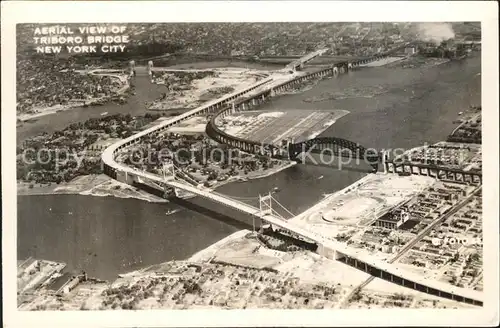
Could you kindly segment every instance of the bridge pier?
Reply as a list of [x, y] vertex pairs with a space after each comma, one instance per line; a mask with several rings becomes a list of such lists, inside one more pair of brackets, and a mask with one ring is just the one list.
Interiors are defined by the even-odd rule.
[[321, 243], [321, 244], [318, 245], [317, 252], [320, 255], [332, 260], [336, 260], [339, 255], [335, 250], [325, 246], [325, 245]]
[[116, 179], [117, 181], [131, 185], [133, 184], [134, 180], [134, 175], [130, 174], [126, 171], [125, 172], [121, 171], [118, 171], [116, 175]]
[[385, 171], [388, 173], [393, 173], [393, 164], [391, 163], [385, 163]]

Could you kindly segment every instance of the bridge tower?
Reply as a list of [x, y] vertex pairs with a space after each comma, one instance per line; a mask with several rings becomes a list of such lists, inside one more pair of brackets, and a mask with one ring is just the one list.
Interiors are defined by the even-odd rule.
[[165, 181], [171, 181], [175, 179], [175, 167], [173, 163], [171, 162], [167, 162], [169, 163], [164, 163], [162, 169], [163, 177]]
[[281, 155], [286, 155], [289, 160], [293, 159], [291, 158], [289, 149], [290, 147], [294, 142], [293, 138], [282, 139], [282, 151], [286, 153]]
[[[175, 167], [173, 163], [171, 162], [167, 162], [169, 163], [164, 163], [161, 172], [162, 170], [163, 179], [165, 183], [164, 188], [164, 192], [165, 198], [168, 194], [169, 188], [167, 184], [167, 182], [172, 181], [175, 179]], [[174, 187], [174, 192], [177, 197], [177, 190], [176, 190]]]
[[149, 75], [151, 79], [152, 77], [153, 61], [151, 60], [149, 60], [147, 66], [148, 75]]
[[[264, 196], [263, 196], [259, 194], [259, 203], [260, 215], [273, 215], [272, 205], [272, 201], [273, 199], [270, 192], [268, 192], [270, 193]], [[263, 223], [261, 220], [261, 226], [260, 224], [259, 232], [263, 233]], [[255, 232], [255, 218], [253, 221], [253, 229]]]
[[387, 166], [386, 162], [388, 158], [387, 151], [385, 150], [384, 149], [381, 153], [381, 160], [383, 168], [383, 173], [386, 174], [387, 174]]
[[273, 214], [272, 205], [272, 197], [270, 192], [269, 194], [264, 196], [260, 195], [259, 196], [259, 205], [260, 213], [264, 215], [271, 215]]
[[135, 71], [135, 61], [133, 60], [132, 59], [129, 63], [129, 69], [130, 75], [131, 77], [135, 76], [136, 72]]

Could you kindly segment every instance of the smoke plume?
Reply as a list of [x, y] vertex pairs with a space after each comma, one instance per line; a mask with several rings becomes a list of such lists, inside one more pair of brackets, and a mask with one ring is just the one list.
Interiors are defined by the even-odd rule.
[[436, 44], [440, 44], [443, 40], [444, 41], [455, 38], [455, 33], [450, 23], [420, 23], [417, 25], [419, 37], [422, 41], [433, 42]]

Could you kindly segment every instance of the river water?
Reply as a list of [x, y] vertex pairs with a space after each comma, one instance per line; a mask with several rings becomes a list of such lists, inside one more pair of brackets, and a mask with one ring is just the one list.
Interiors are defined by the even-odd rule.
[[[69, 269], [84, 269], [91, 275], [110, 280], [119, 274], [148, 265], [175, 259], [183, 259], [237, 230], [251, 227], [251, 219], [212, 203], [196, 198], [181, 204], [156, 204], [137, 200], [73, 195], [50, 195], [46, 196], [18, 196], [18, 258], [31, 256], [68, 263]], [[336, 136], [357, 142], [366, 147], [381, 149], [401, 147], [406, 149], [427, 142], [431, 143], [444, 139], [452, 131], [457, 114], [471, 105], [480, 104], [480, 57], [476, 56], [459, 62], [452, 62], [431, 68], [412, 69], [388, 68], [365, 68], [336, 78], [321, 81], [312, 89], [303, 93], [275, 98], [263, 108], [283, 111], [289, 109], [345, 109], [351, 112], [325, 131], [322, 136]], [[266, 178], [222, 186], [218, 191], [256, 205], [258, 195], [267, 193], [276, 186], [282, 190], [274, 195], [292, 213], [297, 214], [320, 200], [324, 194], [337, 191], [359, 179], [367, 173], [306, 165], [298, 165]], [[352, 88], [371, 88], [379, 85], [387, 92], [371, 98], [360, 97], [309, 103], [302, 100]], [[145, 107], [137, 108], [131, 103], [121, 106], [111, 104], [85, 110], [141, 114]], [[62, 128], [71, 121], [71, 115], [77, 115], [78, 119], [84, 120], [88, 114], [73, 114], [69, 112], [57, 114], [57, 122], [52, 125], [47, 115], [47, 129]], [[159, 95], [160, 89], [149, 84], [148, 94], [137, 92], [136, 106]], [[32, 128], [17, 133], [26, 136], [34, 134]], [[166, 210], [175, 208], [182, 209], [177, 213], [166, 215]], [[59, 115], [69, 115], [63, 119]]]
[[[157, 99], [168, 89], [163, 85], [152, 85], [144, 67], [137, 67], [137, 75], [134, 81], [135, 88], [137, 92], [131, 96], [126, 104], [108, 103], [102, 106], [81, 107], [66, 111], [62, 111], [52, 115], [42, 116], [36, 119], [35, 123], [25, 123], [16, 129], [18, 144], [27, 138], [40, 134], [43, 132], [51, 133], [63, 129], [72, 123], [85, 121], [90, 118], [100, 118], [102, 112], [108, 112], [109, 115], [118, 114], [144, 115], [147, 111], [145, 103]], [[218, 61], [216, 62], [181, 64], [172, 66], [172, 68], [213, 68], [214, 66], [223, 67], [240, 67], [252, 69], [267, 70], [276, 69], [276, 65], [252, 63], [248, 63], [237, 61]]]

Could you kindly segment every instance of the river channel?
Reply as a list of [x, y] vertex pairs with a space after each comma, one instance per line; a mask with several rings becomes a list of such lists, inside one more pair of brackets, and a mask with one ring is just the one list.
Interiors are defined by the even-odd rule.
[[[183, 259], [237, 230], [251, 227], [251, 220], [218, 205], [196, 198], [182, 204], [156, 204], [138, 200], [74, 195], [48, 195], [44, 196], [18, 196], [18, 255], [19, 259], [31, 256], [68, 263], [70, 269], [85, 270], [91, 275], [110, 280], [118, 274], [156, 263], [177, 259]], [[339, 77], [321, 81], [312, 89], [302, 93], [276, 97], [262, 108], [280, 111], [291, 109], [344, 109], [351, 112], [325, 131], [322, 136], [337, 136], [357, 142], [364, 146], [380, 149], [395, 148], [408, 148], [445, 139], [455, 126], [452, 122], [459, 113], [471, 105], [480, 104], [481, 95], [480, 74], [481, 68], [480, 55], [460, 61], [452, 62], [429, 68], [411, 69], [378, 67], [361, 69]], [[241, 198], [254, 205], [258, 205], [257, 196], [277, 187], [281, 190], [274, 196], [293, 213], [299, 213], [320, 200], [324, 194], [337, 191], [359, 179], [367, 173], [306, 165], [298, 165], [269, 177], [251, 181], [227, 184], [217, 190], [222, 193]], [[163, 91], [145, 81], [137, 81], [137, 96], [125, 105], [110, 104], [94, 108], [86, 108], [86, 113], [71, 111], [59, 113], [42, 118], [31, 127], [18, 128], [18, 139], [44, 131], [62, 128], [72, 122], [87, 119], [88, 115], [99, 116], [100, 112], [141, 114], [145, 111], [143, 103], [156, 97]], [[327, 93], [339, 94], [345, 89], [360, 88], [362, 95], [349, 98], [309, 102], [303, 100], [323, 96]], [[374, 86], [384, 91], [368, 99], [362, 90], [372, 90]], [[177, 213], [166, 215], [168, 209], [181, 209]]]

